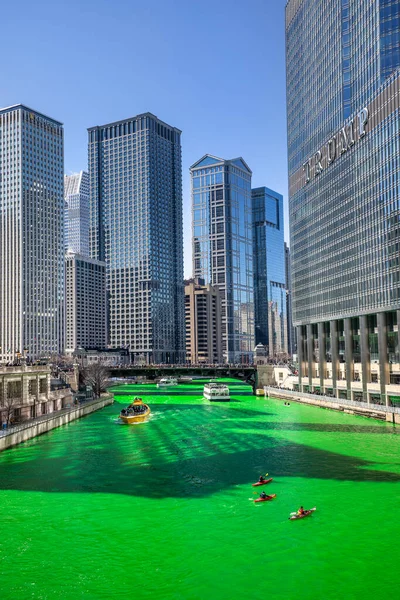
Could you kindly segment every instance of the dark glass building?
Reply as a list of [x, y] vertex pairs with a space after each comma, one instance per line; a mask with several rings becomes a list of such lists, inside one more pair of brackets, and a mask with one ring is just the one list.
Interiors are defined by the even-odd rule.
[[285, 243], [284, 245], [285, 249], [285, 276], [287, 295], [287, 320], [288, 342], [288, 353], [291, 357], [296, 351], [297, 343], [296, 336], [296, 332], [293, 326], [292, 313], [292, 303], [291, 280], [291, 261], [290, 250], [289, 246]]
[[279, 357], [288, 353], [287, 306], [287, 295], [285, 265], [284, 226], [283, 211], [283, 196], [265, 187], [252, 189], [253, 246], [254, 291], [255, 311], [255, 343], [266, 346], [270, 357]]
[[289, 0], [286, 7], [288, 151], [289, 159], [289, 198], [292, 262], [293, 319], [297, 328], [300, 386], [307, 391], [320, 391], [334, 396], [377, 403], [397, 403], [400, 399], [399, 333], [400, 319], [400, 271], [399, 267], [400, 219], [400, 139], [399, 135], [400, 77], [400, 2], [391, 0]]
[[219, 288], [221, 301], [221, 324], [222, 350], [224, 361], [231, 363], [249, 363], [253, 361], [254, 338], [253, 250], [252, 241], [251, 171], [242, 158], [228, 160], [206, 155], [190, 168], [192, 180], [192, 203], [193, 277], [204, 279], [205, 283]]
[[181, 134], [179, 130], [166, 124], [149, 112], [129, 119], [89, 129], [90, 223], [90, 250], [92, 258], [106, 262], [109, 303], [109, 338], [111, 346], [129, 348], [134, 361], [152, 363], [183, 363], [185, 359], [185, 333], [183, 269]]

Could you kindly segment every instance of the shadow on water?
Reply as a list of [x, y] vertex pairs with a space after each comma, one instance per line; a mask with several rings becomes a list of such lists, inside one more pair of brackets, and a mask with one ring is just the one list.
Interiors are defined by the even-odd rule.
[[400, 482], [400, 474], [377, 470], [374, 462], [305, 445], [274, 438], [274, 430], [332, 432], [350, 432], [354, 429], [367, 433], [386, 433], [385, 428], [367, 426], [355, 428], [344, 425], [258, 422], [254, 420], [257, 411], [240, 409], [235, 410], [235, 419], [229, 419], [230, 411], [209, 410], [210, 406], [190, 406], [190, 416], [186, 420], [187, 407], [180, 405], [161, 405], [154, 408], [156, 412], [153, 420], [141, 427], [119, 427], [99, 414], [62, 430], [5, 453], [0, 458], [0, 489], [8, 490], [73, 493], [112, 493], [151, 498], [205, 496], [234, 486], [253, 482], [265, 468], [276, 477], [292, 477], [340, 480], [359, 482]]
[[265, 423], [260, 426], [260, 422], [254, 421], [253, 425], [247, 422], [247, 426], [252, 425], [256, 428], [281, 431], [306, 431], [324, 433], [340, 433], [363, 434], [396, 435], [400, 435], [400, 429], [394, 427], [389, 423], [385, 424], [387, 427], [364, 425], [358, 427], [353, 425], [339, 424], [333, 424], [329, 423], [325, 424], [317, 423], [293, 423], [289, 422], [269, 423]]

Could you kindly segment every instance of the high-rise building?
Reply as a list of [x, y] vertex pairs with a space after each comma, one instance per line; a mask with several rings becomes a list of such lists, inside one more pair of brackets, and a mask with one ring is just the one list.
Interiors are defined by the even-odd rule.
[[107, 343], [107, 305], [106, 282], [106, 264], [72, 252], [67, 252], [65, 259], [66, 297], [66, 353], [71, 355], [78, 348], [84, 348], [105, 347]]
[[253, 361], [254, 339], [253, 249], [252, 243], [251, 171], [242, 158], [226, 160], [209, 155], [205, 155], [190, 168], [192, 181], [193, 261], [193, 276], [219, 288], [221, 299], [221, 329], [223, 358], [227, 363], [248, 363]]
[[288, 354], [287, 307], [287, 294], [285, 264], [283, 201], [282, 195], [265, 187], [252, 189], [253, 244], [254, 294], [255, 322], [255, 342], [267, 347], [269, 357], [277, 358]]
[[284, 243], [285, 250], [285, 276], [287, 295], [287, 320], [288, 342], [288, 352], [290, 356], [296, 353], [297, 342], [296, 338], [296, 334], [295, 330], [293, 326], [292, 315], [292, 301], [291, 282], [291, 278], [290, 249], [286, 242]]
[[64, 176], [65, 219], [65, 247], [66, 251], [73, 252], [85, 256], [89, 256], [89, 175], [85, 170], [78, 173]]
[[399, 40], [400, 1], [396, 0], [289, 0], [286, 7], [287, 73], [287, 104], [293, 317], [297, 330], [300, 384], [303, 390], [319, 391], [339, 397], [378, 403], [397, 403], [400, 398], [400, 271], [399, 267], [400, 177], [399, 127], [400, 85], [400, 61]]
[[112, 347], [129, 347], [135, 361], [153, 363], [177, 363], [185, 361], [185, 336], [183, 270], [181, 135], [179, 130], [166, 124], [149, 112], [129, 119], [89, 129], [90, 223], [90, 251], [93, 258], [106, 262], [109, 300], [109, 342]]
[[63, 187], [63, 127], [61, 123], [21, 104], [0, 110], [0, 348], [0, 360], [11, 361], [19, 354], [23, 353], [32, 357], [47, 356], [54, 353], [61, 353], [64, 348], [64, 210]]
[[214, 287], [200, 279], [192, 279], [185, 282], [185, 312], [186, 334], [186, 361], [192, 364], [205, 363], [210, 364], [222, 362], [221, 341], [221, 306], [220, 295], [218, 287]]

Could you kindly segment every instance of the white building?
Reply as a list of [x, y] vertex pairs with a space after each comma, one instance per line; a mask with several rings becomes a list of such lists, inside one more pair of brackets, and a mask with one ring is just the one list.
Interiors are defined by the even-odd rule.
[[66, 353], [71, 354], [79, 347], [105, 347], [107, 342], [107, 307], [106, 284], [106, 267], [105, 263], [77, 254], [68, 252], [65, 257], [66, 279]]
[[0, 336], [0, 361], [13, 361], [20, 352], [33, 357], [62, 353], [64, 346], [64, 247], [63, 150], [63, 127], [61, 123], [21, 105], [0, 109]]
[[89, 256], [89, 174], [83, 170], [78, 173], [64, 176], [65, 221], [65, 250], [88, 256]]

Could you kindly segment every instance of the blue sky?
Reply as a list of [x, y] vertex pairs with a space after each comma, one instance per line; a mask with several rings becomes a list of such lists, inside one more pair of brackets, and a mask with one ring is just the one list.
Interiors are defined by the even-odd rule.
[[17, 3], [2, 3], [0, 47], [2, 66], [0, 78], [0, 106], [6, 106], [22, 102], [63, 122], [65, 127], [65, 169], [67, 173], [87, 168], [87, 128], [149, 111], [168, 123], [182, 129], [185, 250], [185, 276], [191, 275], [189, 166], [206, 153], [228, 158], [243, 156], [253, 172], [253, 187], [265, 185], [287, 196], [284, 9], [287, 0], [204, 0], [197, 2], [190, 0], [77, 0], [53, 2], [40, 0], [34, 3], [22, 0]]

